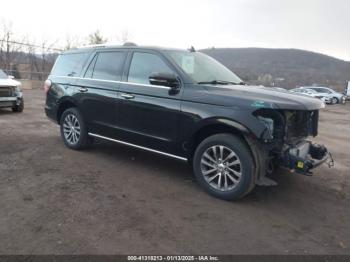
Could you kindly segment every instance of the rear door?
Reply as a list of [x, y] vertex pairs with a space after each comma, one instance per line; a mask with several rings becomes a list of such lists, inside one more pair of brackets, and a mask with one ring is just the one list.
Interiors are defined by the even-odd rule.
[[121, 139], [128, 142], [169, 153], [176, 154], [180, 151], [180, 146], [177, 142], [179, 131], [180, 108], [181, 102], [182, 88], [177, 92], [173, 92], [169, 87], [161, 86], [151, 85], [149, 81], [149, 76], [153, 73], [172, 73], [177, 74], [175, 69], [161, 54], [154, 51], [140, 51], [136, 50], [129, 53], [128, 65], [126, 75], [120, 86], [120, 105], [118, 109], [118, 123], [121, 133]]
[[83, 77], [78, 79], [76, 83], [78, 90], [79, 105], [82, 111], [83, 115], [89, 126], [89, 132], [107, 136], [113, 136], [116, 131], [116, 126], [118, 99], [117, 101], [118, 90], [122, 76], [126, 56], [126, 52], [122, 50], [115, 50], [111, 51], [100, 51], [95, 53], [88, 66]]

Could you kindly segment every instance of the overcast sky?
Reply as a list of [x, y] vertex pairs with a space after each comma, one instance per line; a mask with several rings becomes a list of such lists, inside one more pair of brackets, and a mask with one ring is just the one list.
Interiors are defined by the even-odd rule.
[[123, 1], [111, 0], [80, 1], [74, 0], [29, 0], [25, 1], [12, 0], [0, 2], [0, 18], [12, 22], [14, 31], [21, 35], [28, 35], [39, 43], [41, 39], [59, 40], [58, 45], [64, 46], [64, 39], [69, 35], [83, 38], [93, 31], [98, 29], [115, 43], [123, 31], [128, 31], [131, 40], [141, 45], [157, 45], [173, 47], [186, 48], [192, 45], [197, 48], [216, 47], [258, 47], [281, 48], [299, 48], [323, 53], [350, 61], [350, 0], [143, 0], [127, 0]]

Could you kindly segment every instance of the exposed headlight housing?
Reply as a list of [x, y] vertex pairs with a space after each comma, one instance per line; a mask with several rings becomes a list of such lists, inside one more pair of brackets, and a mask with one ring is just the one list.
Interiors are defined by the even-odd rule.
[[17, 92], [21, 92], [21, 85], [17, 85], [16, 87], [15, 85], [15, 91]]
[[257, 117], [266, 127], [265, 135], [263, 136], [268, 137], [271, 139], [275, 138], [273, 137], [274, 129], [274, 120], [271, 118], [264, 117], [260, 116], [257, 116]]

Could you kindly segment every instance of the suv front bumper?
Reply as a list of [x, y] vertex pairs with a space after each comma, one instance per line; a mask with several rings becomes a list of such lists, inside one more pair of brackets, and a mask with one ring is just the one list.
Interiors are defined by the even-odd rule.
[[309, 172], [314, 168], [315, 168], [327, 161], [330, 157], [331, 161], [330, 166], [334, 165], [333, 164], [333, 160], [331, 157], [331, 155], [325, 146], [321, 145], [315, 144], [309, 141], [304, 141], [294, 146], [289, 148], [284, 152], [283, 157], [283, 165], [289, 169], [305, 175], [309, 175], [313, 173]]
[[13, 107], [17, 105], [20, 105], [22, 97], [0, 97], [0, 108], [11, 107]]

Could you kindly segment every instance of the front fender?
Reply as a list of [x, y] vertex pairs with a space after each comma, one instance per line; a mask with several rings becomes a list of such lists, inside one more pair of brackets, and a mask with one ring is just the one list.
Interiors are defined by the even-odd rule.
[[266, 128], [266, 126], [254, 116], [254, 112], [258, 108], [251, 108], [229, 107], [196, 103], [189, 102], [185, 101], [182, 106], [181, 132], [184, 140], [189, 140], [201, 129], [211, 125], [220, 125], [232, 128], [244, 134], [250, 134], [257, 138], [261, 138]]
[[193, 130], [191, 135], [193, 135], [199, 131], [200, 130], [209, 126], [213, 126], [218, 125], [224, 126], [223, 125], [241, 132], [247, 134], [252, 133], [247, 127], [240, 123], [231, 119], [229, 119], [221, 117], [211, 117], [213, 118], [204, 119], [198, 123], [197, 124]]

